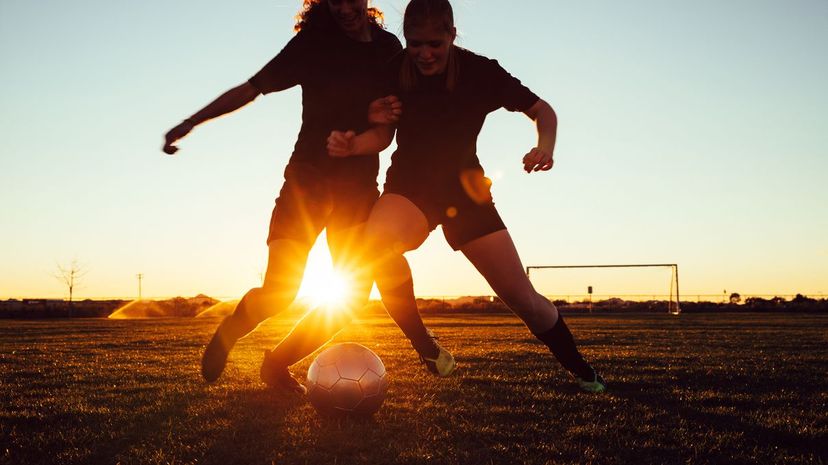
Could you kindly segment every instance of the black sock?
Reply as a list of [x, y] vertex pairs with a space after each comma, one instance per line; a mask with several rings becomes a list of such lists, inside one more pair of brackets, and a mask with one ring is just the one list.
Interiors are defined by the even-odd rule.
[[388, 313], [410, 341], [415, 350], [421, 355], [430, 358], [435, 358], [439, 354], [439, 350], [424, 325], [416, 305], [413, 289], [413, 282], [410, 278], [395, 288], [382, 293], [385, 306]]
[[564, 368], [576, 376], [585, 380], [592, 381], [595, 372], [588, 362], [586, 362], [578, 350], [572, 335], [563, 319], [562, 315], [559, 314], [559, 318], [555, 326], [551, 329], [543, 333], [534, 335], [545, 344]]

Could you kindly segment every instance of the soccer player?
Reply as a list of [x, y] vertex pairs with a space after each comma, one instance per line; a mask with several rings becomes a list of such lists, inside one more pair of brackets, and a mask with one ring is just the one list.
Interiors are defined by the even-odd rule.
[[[267, 242], [269, 253], [267, 267], [262, 286], [252, 289], [245, 294], [232, 314], [222, 321], [205, 350], [202, 360], [202, 376], [209, 382], [215, 381], [223, 371], [229, 353], [237, 340], [254, 330], [261, 322], [287, 308], [295, 298], [302, 279], [308, 254], [318, 235], [325, 229], [334, 265], [358, 278], [356, 295], [364, 295], [366, 299], [350, 302], [351, 308], [358, 307], [366, 300], [372, 283], [369, 277], [359, 273], [363, 226], [377, 197], [378, 152], [359, 157], [334, 159], [327, 155], [326, 140], [332, 130], [355, 129], [362, 132], [369, 129], [367, 111], [370, 102], [388, 92], [383, 71], [402, 48], [397, 38], [380, 27], [381, 12], [368, 6], [368, 0], [306, 0], [295, 27], [297, 33], [278, 54], [248, 81], [228, 91], [169, 131], [165, 137], [164, 151], [170, 155], [177, 151], [176, 143], [200, 124], [241, 108], [261, 95], [301, 85], [303, 101], [302, 124], [294, 149], [284, 173], [285, 179], [272, 214]], [[290, 354], [308, 354], [331, 338], [344, 323], [330, 320], [319, 312], [311, 312], [297, 324], [283, 348]], [[302, 393], [306, 390], [286, 368], [297, 360], [276, 360], [267, 352], [261, 371], [262, 380], [268, 385]], [[429, 336], [422, 322], [408, 319], [404, 329], [409, 338], [429, 341], [428, 354], [438, 354], [441, 349]], [[393, 126], [376, 127], [376, 133], [385, 138], [393, 137]], [[338, 317], [350, 320], [346, 311]]]
[[[500, 108], [523, 113], [536, 123], [539, 141], [521, 160], [527, 174], [552, 169], [558, 118], [552, 108], [494, 61], [453, 45], [457, 33], [449, 0], [412, 0], [406, 8], [403, 26], [407, 47], [393, 68], [393, 79], [398, 83], [397, 96], [382, 99], [387, 111], [371, 113], [386, 116], [375, 122], [392, 123], [397, 122], [397, 147], [388, 171], [383, 194], [374, 206], [365, 229], [366, 239], [371, 245], [376, 282], [388, 311], [398, 322], [418, 318], [410, 269], [402, 253], [418, 248], [440, 223], [446, 240], [453, 249], [461, 251], [482, 275], [505, 304], [521, 318], [531, 332], [546, 345], [583, 391], [600, 392], [606, 389], [605, 381], [581, 355], [566, 324], [554, 305], [534, 289], [527, 276], [512, 240], [492, 201], [489, 180], [485, 178], [476, 153], [477, 138], [487, 114]], [[387, 132], [384, 146], [371, 145], [383, 136], [373, 130], [357, 135], [334, 131], [329, 138], [329, 151], [332, 156], [346, 158], [383, 149], [392, 140]]]

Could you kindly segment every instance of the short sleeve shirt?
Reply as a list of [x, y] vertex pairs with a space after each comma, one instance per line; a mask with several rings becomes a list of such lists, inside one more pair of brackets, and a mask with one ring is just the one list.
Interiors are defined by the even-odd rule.
[[327, 155], [326, 140], [332, 130], [361, 132], [368, 129], [367, 113], [369, 102], [390, 93], [386, 71], [390, 62], [402, 49], [399, 40], [392, 34], [372, 25], [372, 40], [368, 42], [355, 41], [339, 31], [302, 30], [288, 42], [285, 48], [248, 81], [263, 94], [284, 90], [297, 85], [302, 86], [302, 124], [290, 162], [310, 164], [323, 172], [376, 181], [378, 166], [377, 154], [341, 159], [333, 159]]
[[[398, 148], [392, 156], [392, 163], [387, 175], [387, 183], [397, 183], [407, 191], [424, 189], [437, 193], [458, 182], [458, 173], [464, 169], [480, 167], [476, 146], [477, 138], [488, 113], [504, 108], [510, 111], [526, 111], [539, 100], [538, 96], [505, 70], [495, 61], [458, 48], [456, 57], [458, 61], [458, 76], [454, 90], [450, 91], [445, 88], [445, 75], [427, 77], [420, 74], [414, 90], [407, 92], [396, 89], [404, 105], [397, 131]], [[398, 57], [392, 68], [399, 70], [402, 59]]]

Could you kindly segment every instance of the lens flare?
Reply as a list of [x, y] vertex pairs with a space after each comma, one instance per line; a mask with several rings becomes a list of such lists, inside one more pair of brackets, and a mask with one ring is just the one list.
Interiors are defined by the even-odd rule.
[[463, 188], [466, 193], [471, 200], [480, 205], [488, 203], [492, 201], [491, 189], [492, 183], [491, 179], [484, 176], [484, 171], [479, 168], [464, 169], [460, 174], [460, 181]]
[[342, 274], [332, 271], [325, 276], [319, 276], [319, 285], [310, 291], [309, 296], [311, 303], [315, 306], [323, 306], [329, 309], [333, 309], [344, 305], [350, 297], [352, 288], [351, 280]]
[[333, 267], [328, 257], [317, 257], [311, 256], [309, 261], [299, 293], [299, 297], [309, 302], [312, 307], [322, 306], [331, 309], [339, 308], [347, 303], [353, 292], [352, 278]]

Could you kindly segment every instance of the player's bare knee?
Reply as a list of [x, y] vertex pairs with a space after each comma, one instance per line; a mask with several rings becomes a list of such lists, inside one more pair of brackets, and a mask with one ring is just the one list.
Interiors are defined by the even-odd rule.
[[554, 327], [557, 322], [559, 316], [556, 306], [545, 297], [534, 291], [534, 303], [532, 306], [532, 315], [531, 324], [527, 322], [527, 325], [533, 333], [538, 333], [546, 331]]
[[532, 314], [535, 303], [534, 291], [529, 289], [515, 288], [508, 289], [498, 292], [498, 297], [514, 312], [519, 315], [523, 313]]
[[383, 225], [366, 226], [364, 237], [366, 252], [371, 255], [392, 253], [395, 254], [402, 254], [411, 248], [403, 239], [401, 233], [396, 227]]
[[365, 227], [363, 233], [363, 239], [369, 250], [376, 245], [382, 242], [385, 235], [383, 230], [387, 229], [380, 224], [376, 224], [369, 222]]
[[297, 289], [291, 289], [276, 285], [268, 285], [267, 282], [262, 287], [254, 288], [247, 292], [240, 302], [235, 313], [245, 318], [256, 325], [269, 318], [282, 310], [290, 304], [295, 298], [297, 293]]
[[251, 308], [246, 305], [238, 305], [233, 313], [223, 320], [221, 326], [224, 332], [234, 335], [233, 338], [239, 337], [250, 332], [260, 324], [263, 318], [251, 312]]
[[527, 326], [532, 332], [547, 330], [554, 326], [558, 316], [556, 307], [547, 299], [538, 293], [533, 289], [529, 289], [513, 293], [508, 300], [501, 298], [514, 313], [521, 318]]
[[266, 273], [262, 286], [256, 290], [256, 298], [269, 300], [278, 299], [282, 300], [286, 299], [293, 300], [300, 286], [304, 270], [288, 270], [288, 272], [272, 273]]

